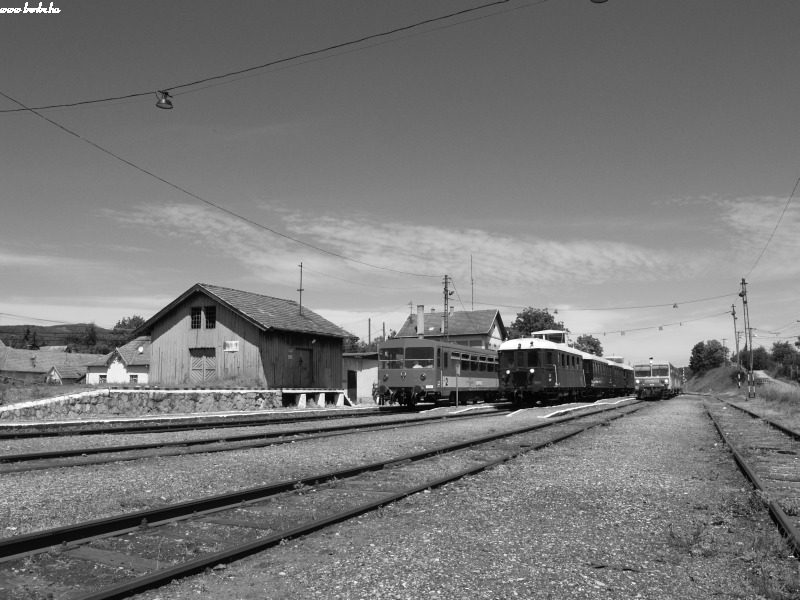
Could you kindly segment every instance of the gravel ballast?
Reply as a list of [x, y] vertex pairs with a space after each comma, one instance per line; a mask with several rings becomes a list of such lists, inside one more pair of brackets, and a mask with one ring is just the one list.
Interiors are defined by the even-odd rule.
[[203, 596], [216, 599], [313, 598], [369, 599], [646, 598], [800, 598], [798, 564], [768, 518], [765, 509], [735, 466], [697, 399], [681, 397], [654, 404], [642, 411], [474, 477], [411, 498], [308, 537], [295, 540], [239, 562], [138, 596], [140, 600], [181, 600]]

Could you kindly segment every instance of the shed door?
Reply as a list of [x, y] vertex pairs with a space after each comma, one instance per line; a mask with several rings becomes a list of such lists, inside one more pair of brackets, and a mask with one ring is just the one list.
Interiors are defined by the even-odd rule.
[[348, 398], [353, 402], [357, 402], [358, 395], [357, 384], [357, 372], [353, 370], [347, 370], [347, 378]]
[[205, 382], [213, 378], [216, 374], [216, 363], [215, 348], [189, 348], [191, 363], [190, 382], [194, 384]]
[[312, 387], [311, 365], [312, 351], [309, 349], [294, 349], [293, 385], [299, 388], [307, 388]]

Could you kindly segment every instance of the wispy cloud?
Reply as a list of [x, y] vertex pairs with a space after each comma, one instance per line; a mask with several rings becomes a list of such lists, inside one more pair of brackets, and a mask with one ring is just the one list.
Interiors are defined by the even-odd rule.
[[[268, 226], [289, 236], [361, 262], [345, 262], [328, 254], [320, 253], [208, 207], [190, 204], [140, 205], [125, 213], [108, 212], [109, 216], [128, 225], [147, 227], [166, 237], [178, 238], [210, 248], [260, 275], [295, 283], [297, 276], [297, 256], [312, 254], [316, 270], [335, 276], [368, 280], [376, 285], [410, 278], [360, 264], [365, 263], [383, 268], [439, 277], [445, 273], [468, 281], [470, 255], [480, 264], [484, 285], [527, 288], [535, 278], [537, 285], [558, 284], [587, 284], [630, 281], [643, 282], [693, 276], [708, 270], [718, 257], [699, 258], [682, 249], [670, 250], [648, 248], [617, 240], [556, 240], [534, 235], [512, 236], [476, 228], [458, 229], [407, 222], [388, 222], [369, 215], [306, 214], [273, 207], [265, 207]], [[415, 279], [418, 285], [426, 279]]]
[[91, 268], [96, 267], [99, 263], [95, 260], [87, 260], [71, 258], [59, 255], [35, 254], [18, 251], [14, 251], [0, 248], [0, 267], [14, 267], [44, 269], [87, 268]]

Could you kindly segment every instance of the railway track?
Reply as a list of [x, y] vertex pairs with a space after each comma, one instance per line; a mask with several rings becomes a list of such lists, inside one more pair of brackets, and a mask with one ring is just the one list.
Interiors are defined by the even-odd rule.
[[126, 445], [68, 448], [35, 452], [0, 454], [0, 474], [14, 473], [45, 469], [84, 466], [171, 456], [230, 451], [292, 443], [337, 435], [372, 432], [379, 430], [439, 423], [445, 420], [459, 420], [484, 417], [501, 413], [507, 409], [464, 413], [451, 413], [422, 417], [395, 419], [387, 423], [316, 426], [311, 428], [263, 432]]
[[793, 548], [796, 556], [800, 557], [800, 433], [791, 430], [738, 406], [722, 401], [705, 403], [706, 410], [743, 473], [750, 480], [769, 509], [771, 515]]
[[51, 593], [53, 598], [92, 600], [122, 598], [219, 565], [356, 516], [415, 493], [424, 492], [470, 474], [474, 474], [522, 454], [558, 442], [641, 409], [646, 404], [632, 403], [567, 416], [509, 431], [432, 448], [378, 462], [183, 503], [14, 537], [0, 542], [0, 587], [5, 587], [8, 600], [31, 599], [31, 592]]
[[7, 439], [38, 438], [108, 434], [136, 434], [159, 433], [242, 427], [324, 421], [352, 418], [384, 416], [391, 417], [400, 412], [407, 414], [408, 410], [397, 407], [376, 407], [372, 409], [355, 409], [338, 412], [324, 411], [310, 412], [297, 416], [278, 416], [270, 412], [253, 414], [243, 417], [231, 415], [189, 416], [178, 418], [166, 415], [158, 419], [123, 419], [110, 417], [108, 421], [98, 421], [89, 425], [84, 421], [46, 423], [8, 423], [0, 428], [0, 440]]

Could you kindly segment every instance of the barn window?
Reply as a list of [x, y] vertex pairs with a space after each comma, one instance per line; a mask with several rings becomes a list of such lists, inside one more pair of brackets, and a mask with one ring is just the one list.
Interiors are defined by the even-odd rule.
[[201, 329], [201, 323], [202, 311], [201, 307], [191, 307], [191, 329]]
[[107, 381], [107, 375], [103, 374], [99, 375], [99, 382], [102, 383], [106, 383]]
[[129, 382], [132, 383], [138, 383], [138, 375], [136, 374], [132, 374], [128, 377], [130, 377]]
[[215, 328], [216, 322], [216, 306], [205, 306], [205, 321], [207, 329], [211, 329]]

